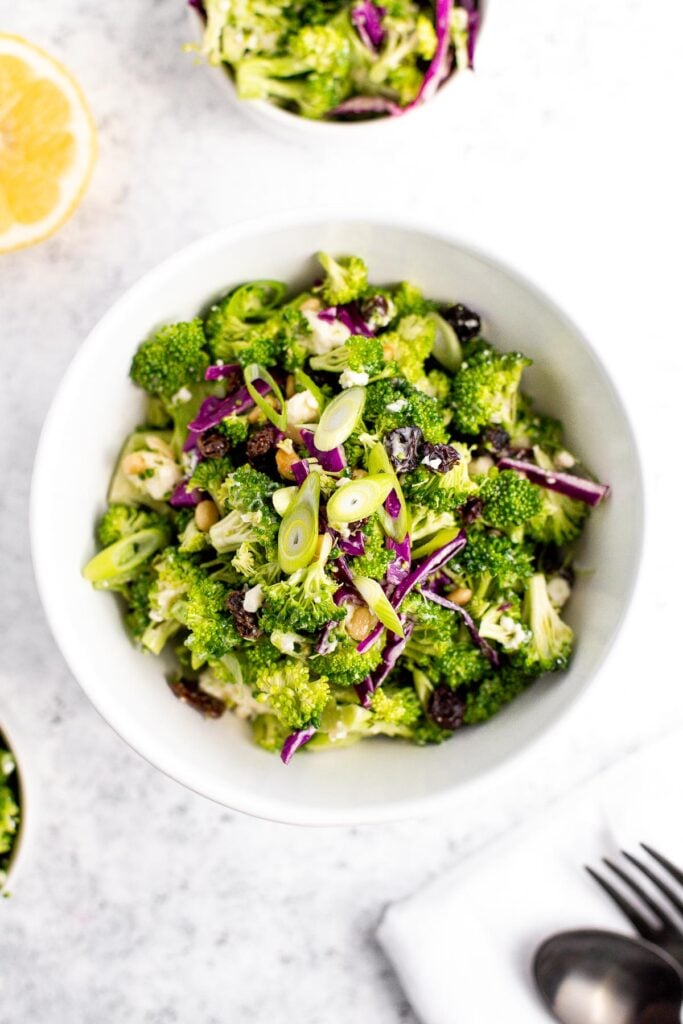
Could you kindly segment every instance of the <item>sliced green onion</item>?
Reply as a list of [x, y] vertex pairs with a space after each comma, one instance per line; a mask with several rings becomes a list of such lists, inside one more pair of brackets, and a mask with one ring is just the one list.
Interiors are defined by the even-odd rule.
[[[244, 370], [245, 385], [253, 401], [269, 420], [280, 430], [285, 432], [287, 425], [285, 402], [280, 387], [269, 372], [263, 367], [258, 364], [249, 364]], [[262, 380], [269, 386], [279, 404], [279, 410], [274, 409], [253, 384], [258, 380]]]
[[287, 286], [280, 282], [272, 280], [257, 280], [238, 287], [229, 297], [226, 310], [228, 314], [242, 321], [257, 321], [266, 319], [282, 301], [287, 291]]
[[366, 603], [385, 627], [393, 633], [401, 637], [404, 637], [404, 630], [397, 613], [378, 582], [368, 577], [353, 577], [354, 585]]
[[153, 527], [138, 531], [115, 542], [102, 550], [89, 561], [82, 571], [84, 578], [93, 584], [105, 587], [114, 582], [123, 582], [132, 577], [142, 563], [167, 542], [167, 533], [162, 529]]
[[315, 555], [318, 539], [320, 483], [319, 473], [310, 473], [301, 486], [283, 518], [278, 534], [278, 562], [283, 571], [290, 574], [309, 565]]
[[433, 312], [426, 315], [435, 325], [435, 339], [431, 355], [448, 370], [454, 372], [459, 369], [463, 359], [461, 344], [452, 326], [437, 313]]
[[368, 517], [380, 508], [394, 486], [394, 482], [391, 476], [387, 474], [371, 474], [359, 479], [350, 481], [337, 489], [330, 497], [327, 504], [327, 512], [328, 520], [333, 523], [342, 523], [355, 522]]
[[360, 423], [365, 403], [366, 394], [364, 387], [354, 386], [334, 397], [322, 412], [319, 423], [314, 434], [314, 442], [317, 448], [323, 451], [330, 451], [344, 443]]
[[453, 540], [457, 537], [460, 531], [459, 528], [446, 528], [438, 531], [429, 539], [410, 551], [413, 559], [418, 559], [429, 554]]
[[283, 518], [297, 495], [299, 488], [295, 485], [278, 488], [272, 495], [272, 502], [276, 512]]
[[294, 370], [294, 376], [295, 382], [301, 390], [308, 390], [314, 397], [318, 405], [319, 410], [322, 411], [327, 403], [327, 399], [323, 392], [311, 377], [302, 370], [298, 368]]
[[403, 541], [410, 529], [410, 516], [407, 504], [404, 497], [401, 486], [390, 459], [382, 443], [374, 444], [369, 454], [367, 465], [371, 473], [384, 473], [390, 475], [393, 479], [393, 488], [400, 503], [401, 511], [396, 519], [392, 518], [384, 508], [379, 509], [379, 514], [384, 531], [389, 537], [398, 542]]

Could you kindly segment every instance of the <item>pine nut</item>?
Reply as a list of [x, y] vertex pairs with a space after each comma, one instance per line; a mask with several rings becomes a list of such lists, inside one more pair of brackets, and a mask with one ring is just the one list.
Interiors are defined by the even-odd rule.
[[471, 600], [473, 593], [470, 588], [462, 587], [458, 587], [446, 592], [446, 595], [451, 602], [457, 605], [462, 606], [466, 605]]
[[345, 626], [347, 634], [357, 641], [361, 641], [367, 637], [377, 623], [377, 618], [371, 610], [365, 606], [357, 606], [346, 621]]
[[206, 532], [219, 521], [220, 516], [216, 504], [210, 499], [205, 499], [197, 504], [194, 515], [196, 526], [202, 532]]

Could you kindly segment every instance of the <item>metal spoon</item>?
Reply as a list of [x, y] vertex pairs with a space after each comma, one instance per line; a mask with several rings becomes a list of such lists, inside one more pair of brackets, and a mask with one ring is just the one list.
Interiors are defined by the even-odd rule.
[[554, 1017], [563, 1024], [680, 1024], [683, 1001], [683, 979], [674, 960], [656, 946], [611, 932], [595, 930], [580, 930], [560, 933], [546, 940], [536, 952], [533, 964], [534, 978], [541, 997]]

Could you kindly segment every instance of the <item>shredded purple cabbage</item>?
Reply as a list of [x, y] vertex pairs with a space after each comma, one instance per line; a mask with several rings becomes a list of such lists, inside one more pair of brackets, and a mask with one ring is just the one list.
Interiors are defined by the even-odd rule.
[[382, 654], [382, 660], [374, 671], [355, 687], [361, 706], [366, 707], [370, 706], [372, 696], [385, 680], [396, 665], [405, 648], [414, 627], [412, 622], [401, 617], [404, 633], [403, 637], [390, 633]]
[[202, 492], [198, 489], [194, 489], [190, 491], [187, 488], [187, 480], [180, 482], [176, 487], [169, 501], [170, 504], [175, 507], [192, 507], [197, 505], [202, 499]]
[[460, 615], [469, 634], [474, 643], [487, 657], [493, 667], [498, 668], [500, 663], [498, 654], [480, 634], [472, 617], [466, 609], [458, 605], [432, 590], [425, 588], [419, 592], [427, 599]]
[[384, 502], [384, 507], [386, 511], [392, 519], [396, 520], [399, 516], [401, 512], [401, 503], [395, 490], [393, 488]]
[[[406, 596], [417, 586], [438, 570], [465, 546], [467, 538], [463, 529], [456, 537], [429, 555], [403, 578], [389, 597], [392, 607], [397, 611]], [[382, 624], [378, 623], [364, 640], [360, 641], [356, 648], [359, 653], [363, 653], [371, 648], [381, 635], [384, 628]]]
[[[240, 414], [254, 406], [254, 402], [245, 387], [240, 387], [235, 393], [224, 399], [210, 397], [204, 400], [195, 419], [188, 426], [189, 431], [201, 433], [210, 428], [217, 425], [225, 418], [231, 415]], [[254, 388], [262, 395], [268, 394], [272, 388], [264, 381], [258, 378], [254, 383]]]
[[385, 542], [387, 549], [395, 551], [395, 558], [388, 566], [386, 575], [387, 583], [393, 586], [397, 585], [403, 581], [409, 573], [411, 564], [410, 537], [407, 535], [402, 542], [395, 541], [393, 538], [387, 537]]
[[355, 96], [345, 100], [328, 113], [327, 117], [352, 116], [366, 116], [372, 114], [395, 116], [401, 115], [407, 109], [381, 96]]
[[324, 471], [332, 473], [340, 472], [346, 467], [347, 463], [345, 452], [343, 446], [339, 446], [329, 451], [322, 451], [315, 446], [314, 439], [314, 432], [307, 428], [301, 427], [300, 432], [303, 443], [311, 456], [317, 459]]
[[336, 648], [336, 644], [331, 642], [330, 637], [335, 628], [339, 623], [335, 620], [330, 620], [323, 628], [317, 641], [316, 646], [316, 654], [323, 655], [330, 653]]
[[337, 534], [336, 545], [343, 554], [355, 557], [359, 557], [365, 554], [365, 541], [363, 533], [360, 530], [346, 538]]
[[419, 91], [416, 97], [405, 109], [411, 109], [432, 98], [443, 80], [445, 72], [444, 70], [449, 56], [450, 36], [450, 20], [455, 0], [436, 0], [435, 21], [435, 27], [437, 39], [437, 45], [435, 53], [426, 71]]
[[498, 463], [498, 468], [514, 470], [523, 475], [531, 482], [545, 488], [555, 491], [575, 500], [581, 501], [593, 507], [609, 494], [609, 486], [566, 473], [543, 469], [532, 463], [507, 457], [503, 457]]
[[[362, 604], [362, 599], [354, 587], [350, 583], [345, 582], [338, 587], [333, 596], [333, 600], [336, 605], [341, 607], [344, 604], [350, 602], [358, 604]], [[334, 620], [332, 625], [338, 625], [338, 621]]]
[[283, 763], [288, 765], [296, 752], [303, 746], [312, 739], [316, 732], [316, 727], [312, 726], [307, 727], [297, 730], [290, 734], [285, 741], [281, 750], [280, 756]]
[[239, 364], [216, 364], [208, 367], [205, 372], [204, 379], [207, 381], [215, 381], [223, 379], [237, 373], [241, 374], [242, 368]]
[[382, 23], [382, 19], [386, 14], [386, 9], [376, 5], [369, 0], [364, 0], [350, 10], [351, 20], [361, 40], [367, 48], [374, 52], [378, 51], [384, 39], [385, 33]]
[[351, 304], [329, 307], [318, 313], [318, 317], [328, 323], [338, 321], [344, 325], [353, 335], [361, 335], [366, 337], [370, 337], [374, 336], [374, 332], [361, 315], [355, 303], [349, 303]]
[[308, 476], [310, 471], [307, 460], [303, 459], [291, 464], [291, 471], [298, 486], [300, 486]]
[[459, 6], [466, 10], [468, 17], [468, 58], [470, 67], [474, 68], [474, 55], [481, 22], [481, 15], [479, 9], [479, 0], [458, 0]]

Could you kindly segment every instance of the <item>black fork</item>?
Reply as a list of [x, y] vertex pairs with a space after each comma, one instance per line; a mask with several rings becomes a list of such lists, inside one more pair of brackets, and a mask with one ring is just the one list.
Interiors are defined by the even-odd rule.
[[[669, 877], [665, 880], [646, 863], [624, 850], [621, 855], [655, 886], [662, 898], [654, 898], [627, 870], [605, 857], [602, 861], [610, 870], [637, 899], [629, 898], [606, 878], [587, 865], [586, 870], [610, 897], [634, 927], [641, 937], [663, 948], [683, 965], [683, 871], [662, 855], [644, 843], [640, 843], [642, 847]], [[669, 880], [677, 884], [672, 886]]]

